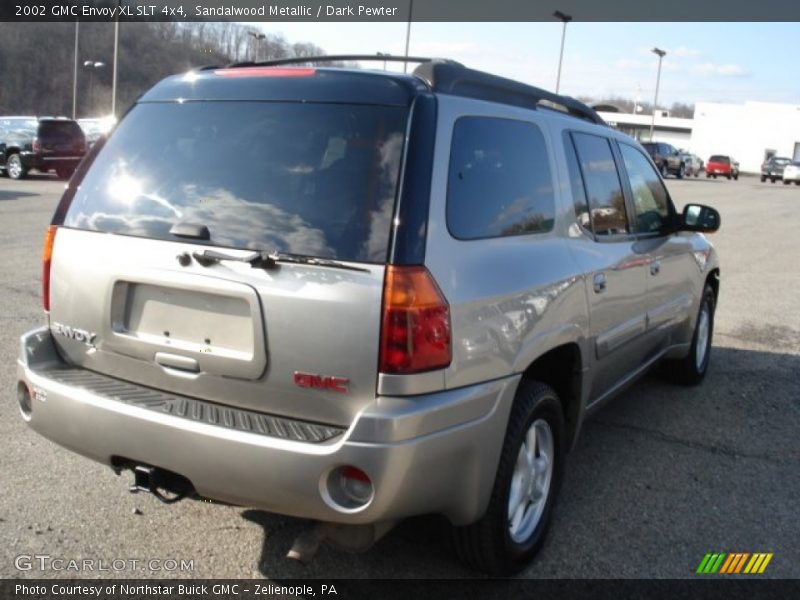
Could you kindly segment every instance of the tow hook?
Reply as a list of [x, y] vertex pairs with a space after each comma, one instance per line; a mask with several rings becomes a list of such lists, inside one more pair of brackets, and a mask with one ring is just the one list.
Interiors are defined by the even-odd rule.
[[[193, 488], [190, 482], [184, 477], [148, 465], [134, 465], [132, 469], [134, 476], [134, 484], [128, 489], [132, 493], [137, 493], [141, 491], [150, 493], [163, 503], [169, 504], [177, 502], [183, 499], [193, 492]], [[166, 496], [161, 490], [172, 492], [174, 496]]]

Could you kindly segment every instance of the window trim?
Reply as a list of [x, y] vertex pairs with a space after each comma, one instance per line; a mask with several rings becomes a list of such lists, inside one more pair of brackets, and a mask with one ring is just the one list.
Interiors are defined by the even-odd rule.
[[[452, 122], [448, 144], [448, 158], [447, 162], [444, 219], [445, 228], [452, 239], [462, 242], [469, 242], [487, 240], [496, 240], [529, 236], [552, 236], [557, 229], [556, 225], [559, 218], [559, 200], [556, 193], [557, 180], [554, 176], [554, 171], [552, 161], [552, 150], [544, 129], [538, 124], [533, 121], [520, 118], [496, 115], [476, 114], [464, 114], [459, 116]], [[553, 194], [553, 225], [547, 231], [531, 232], [525, 232], [509, 235], [492, 235], [477, 237], [462, 237], [457, 235], [452, 231], [448, 215], [448, 210], [450, 198], [450, 171], [454, 132], [459, 122], [468, 119], [480, 119], [509, 121], [531, 126], [537, 130], [543, 141], [548, 160], [548, 166]]]

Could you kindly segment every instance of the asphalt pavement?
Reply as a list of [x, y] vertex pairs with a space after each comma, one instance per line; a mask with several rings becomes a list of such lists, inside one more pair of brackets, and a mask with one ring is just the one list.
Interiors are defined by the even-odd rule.
[[[762, 577], [800, 577], [800, 267], [800, 187], [758, 182], [757, 178], [743, 177], [738, 181], [700, 179], [667, 181], [676, 203], [699, 202], [715, 206], [722, 214], [722, 229], [711, 238], [720, 253], [722, 275], [711, 368], [702, 387], [675, 387], [651, 374], [622, 394], [586, 424], [576, 450], [570, 455], [549, 539], [537, 559], [521, 576], [533, 578], [552, 577], [691, 577], [707, 552], [770, 552], [775, 555]], [[266, 577], [276, 580], [296, 578], [463, 578], [476, 576], [455, 561], [444, 536], [446, 525], [436, 518], [417, 518], [400, 525], [366, 554], [351, 556], [324, 546], [309, 566], [283, 558], [295, 537], [308, 523], [255, 510], [191, 501], [166, 506], [149, 496], [128, 493], [129, 477], [64, 450], [29, 430], [20, 417], [15, 396], [18, 335], [43, 323], [40, 295], [41, 248], [44, 233], [64, 185], [50, 176], [36, 176], [24, 181], [0, 180], [0, 577]], [[70, 571], [68, 560], [91, 561], [94, 570]]]

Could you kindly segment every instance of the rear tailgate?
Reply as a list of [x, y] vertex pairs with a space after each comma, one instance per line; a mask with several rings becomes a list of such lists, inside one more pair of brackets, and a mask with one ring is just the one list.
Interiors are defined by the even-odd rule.
[[[346, 426], [375, 395], [384, 274], [408, 109], [404, 106], [334, 103], [202, 101], [141, 103], [119, 124], [82, 179], [71, 183], [54, 222], [59, 226], [52, 255], [50, 290], [51, 329], [62, 354], [76, 365], [122, 379], [213, 402], [317, 422]], [[257, 250], [277, 250], [297, 257], [314, 256], [354, 268], [280, 262], [266, 267], [230, 260], [207, 263], [194, 257], [207, 249], [241, 258]]]

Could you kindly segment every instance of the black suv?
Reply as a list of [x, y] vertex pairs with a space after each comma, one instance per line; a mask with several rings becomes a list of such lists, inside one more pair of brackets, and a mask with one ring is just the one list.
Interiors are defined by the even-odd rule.
[[686, 172], [686, 167], [683, 156], [676, 148], [669, 144], [658, 142], [647, 142], [641, 144], [648, 153], [664, 178], [669, 174], [675, 175], [679, 178], [683, 178]]
[[29, 170], [34, 169], [44, 172], [55, 170], [60, 178], [69, 178], [88, 149], [84, 133], [75, 121], [63, 118], [9, 117], [0, 117], [0, 169], [13, 179], [25, 178]]

